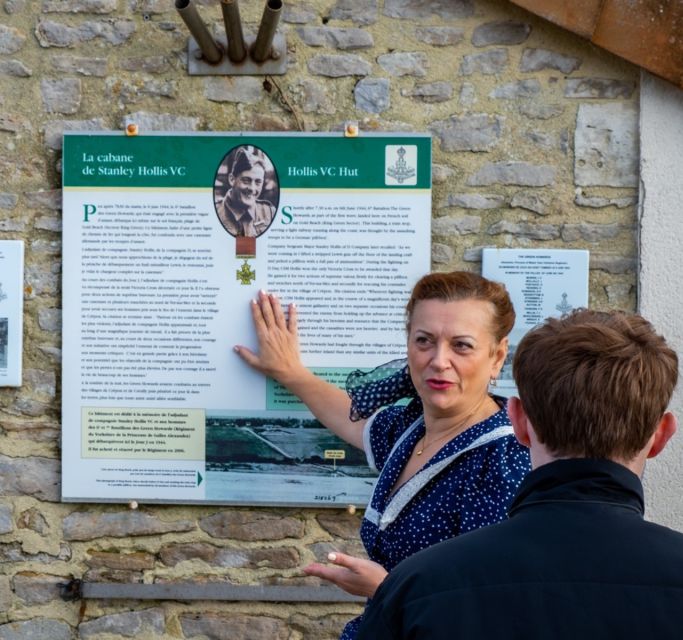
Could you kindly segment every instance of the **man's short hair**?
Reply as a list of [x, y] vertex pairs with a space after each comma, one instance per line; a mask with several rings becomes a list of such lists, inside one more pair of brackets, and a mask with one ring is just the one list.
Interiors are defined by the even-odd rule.
[[524, 336], [517, 348], [513, 363], [513, 373], [522, 405], [540, 441], [555, 456], [602, 458], [630, 460], [645, 447], [667, 408], [678, 379], [678, 357], [648, 321], [636, 314], [579, 309], [561, 318], [550, 318]]
[[245, 147], [238, 147], [230, 165], [229, 173], [236, 178], [243, 172], [251, 170], [256, 166], [262, 167], [264, 174], [267, 172], [265, 161], [260, 156], [255, 153], [251, 152]]

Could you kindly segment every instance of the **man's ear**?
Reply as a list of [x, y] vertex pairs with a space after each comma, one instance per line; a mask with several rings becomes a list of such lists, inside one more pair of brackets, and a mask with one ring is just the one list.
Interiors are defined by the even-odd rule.
[[652, 437], [652, 443], [647, 454], [647, 458], [652, 458], [658, 455], [665, 447], [669, 440], [674, 434], [677, 428], [677, 421], [674, 415], [670, 412], [666, 412], [660, 421]]
[[507, 406], [508, 412], [513, 428], [515, 436], [521, 445], [525, 447], [530, 447], [529, 425], [529, 421], [523, 407], [520, 399], [516, 397], [510, 397]]

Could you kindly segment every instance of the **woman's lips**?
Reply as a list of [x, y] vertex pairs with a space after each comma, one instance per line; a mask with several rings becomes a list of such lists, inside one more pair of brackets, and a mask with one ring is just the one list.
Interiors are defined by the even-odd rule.
[[451, 382], [446, 380], [434, 379], [428, 379], [426, 382], [429, 387], [436, 390], [444, 390], [451, 387], [454, 384]]

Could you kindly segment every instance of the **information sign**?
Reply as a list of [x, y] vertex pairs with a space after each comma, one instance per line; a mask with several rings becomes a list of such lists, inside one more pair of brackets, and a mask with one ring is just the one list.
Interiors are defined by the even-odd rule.
[[22, 377], [23, 298], [24, 241], [12, 240], [1, 240], [0, 245], [0, 386], [20, 386]]
[[575, 308], [588, 306], [588, 282], [589, 252], [584, 250], [546, 249], [508, 249], [484, 248], [482, 256], [482, 275], [492, 280], [503, 282], [508, 290], [516, 312], [516, 321], [510, 336], [510, 346], [507, 358], [498, 380], [495, 392], [509, 397], [517, 392], [512, 375], [512, 361], [517, 346], [525, 333], [548, 317], [562, 315]]
[[284, 303], [297, 302], [303, 364], [339, 386], [352, 369], [372, 367], [405, 354], [404, 306], [414, 282], [430, 269], [431, 139], [425, 135], [385, 134], [347, 138], [340, 134], [165, 133], [144, 135], [65, 133], [63, 160], [63, 499], [67, 501], [168, 501], [189, 503], [363, 505], [375, 481], [362, 452], [342, 442], [322, 427], [296, 398], [243, 363], [231, 348], [238, 343], [256, 349], [249, 304], [261, 288], [276, 293]]

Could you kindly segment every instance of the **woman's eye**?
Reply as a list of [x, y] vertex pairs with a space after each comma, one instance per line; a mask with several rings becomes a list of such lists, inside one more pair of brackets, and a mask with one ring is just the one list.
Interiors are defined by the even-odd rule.
[[468, 343], [464, 342], [456, 342], [454, 345], [455, 348], [460, 351], [463, 351], [472, 349], [472, 345]]
[[423, 336], [417, 336], [415, 339], [416, 344], [421, 345], [425, 345], [429, 343], [429, 341], [427, 337]]

